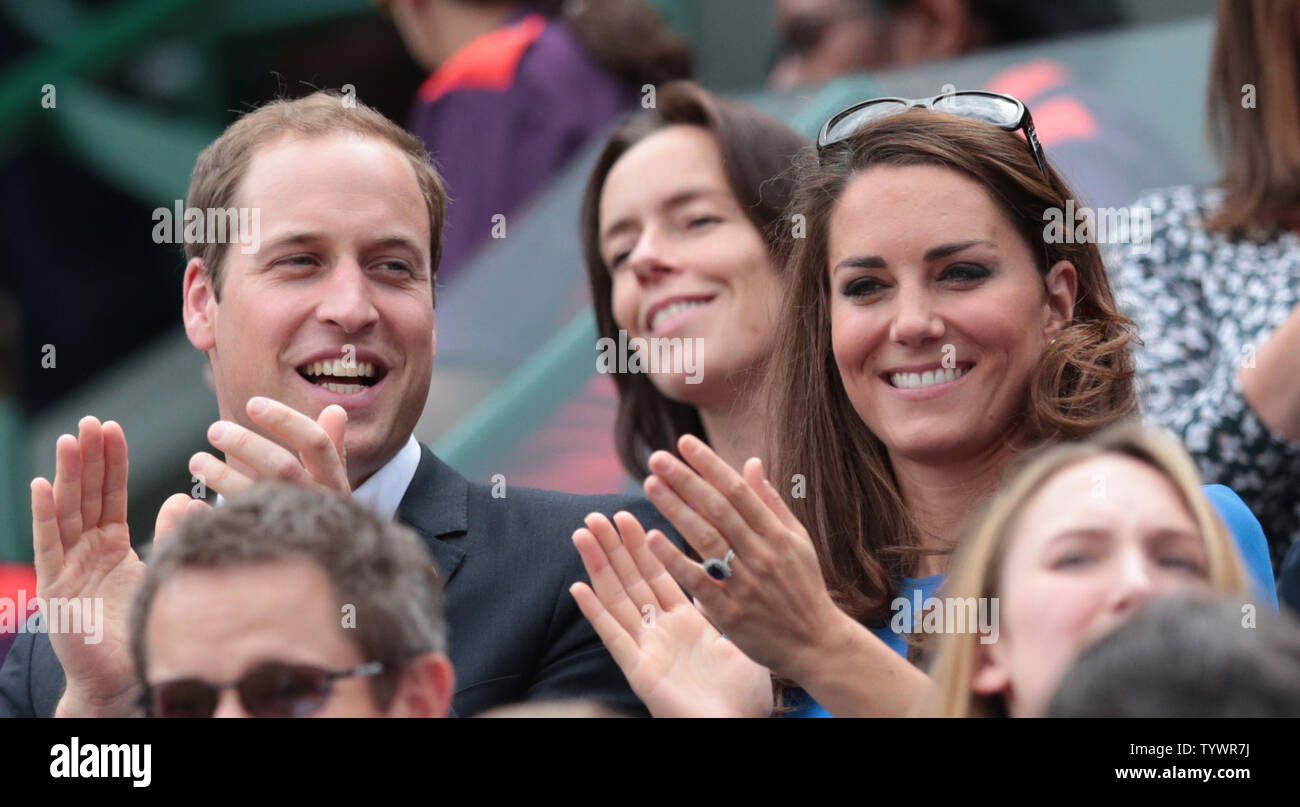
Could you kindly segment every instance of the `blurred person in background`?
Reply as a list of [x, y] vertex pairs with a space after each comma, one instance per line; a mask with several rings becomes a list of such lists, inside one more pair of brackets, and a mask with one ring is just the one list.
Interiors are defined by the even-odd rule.
[[505, 216], [507, 220], [593, 136], [642, 99], [644, 86], [690, 77], [692, 56], [684, 42], [674, 35], [654, 9], [641, 0], [376, 0], [378, 6], [390, 15], [412, 58], [431, 75], [418, 91], [408, 128], [425, 142], [447, 184], [450, 199], [440, 279], [447, 284], [476, 248], [488, 241]]
[[940, 608], [953, 613], [944, 603], [985, 602], [995, 617], [991, 626], [947, 625], [937, 636], [931, 689], [917, 712], [942, 717], [988, 716], [1029, 717], [1044, 715], [1059, 682], [1081, 651], [1138, 611], [1152, 597], [1179, 592], [1213, 592], [1244, 599], [1248, 594], [1247, 576], [1231, 536], [1203, 492], [1194, 463], [1173, 438], [1155, 428], [1126, 423], [1084, 442], [1049, 448], [1026, 464], [988, 505], [954, 560], [949, 579], [939, 593]]
[[1085, 649], [1063, 678], [1046, 712], [1049, 717], [1163, 718], [1178, 717], [1300, 717], [1300, 621], [1288, 613], [1276, 614], [1230, 599], [1183, 595], [1153, 600], [1117, 628]]
[[[1125, 21], [1121, 0], [1083, 0], [1069, 4], [1026, 0], [775, 0], [775, 22], [778, 33], [778, 54], [768, 80], [775, 90], [793, 90], [821, 84], [840, 77], [961, 59], [991, 48], [1019, 48], [1019, 59], [981, 80], [980, 88], [1012, 95], [1034, 109], [1038, 137], [1044, 146], [1052, 149], [1054, 166], [1089, 205], [1122, 206], [1151, 183], [1152, 151], [1165, 155], [1156, 127], [1147, 122], [1145, 111], [1118, 104], [1111, 94], [1054, 57], [1052, 45], [1028, 43], [1120, 27]], [[1161, 165], [1177, 158], [1163, 155]]]
[[775, 0], [775, 22], [780, 44], [768, 81], [773, 89], [784, 90], [822, 83], [841, 76], [955, 58], [978, 49], [1012, 44], [1116, 26], [1123, 21], [1119, 0], [1083, 0], [1062, 5], [1035, 0]]
[[174, 532], [156, 544], [132, 607], [130, 648], [149, 717], [447, 717], [454, 689], [454, 673], [448, 655], [439, 571], [413, 531], [384, 519], [352, 499], [329, 491], [278, 484], [259, 485], [216, 508], [187, 517]]
[[[1209, 126], [1225, 174], [1217, 187], [1184, 186], [1153, 191], [1131, 205], [1151, 210], [1150, 248], [1120, 247], [1107, 257], [1121, 307], [1138, 322], [1143, 345], [1135, 351], [1142, 407], [1147, 418], [1172, 430], [1189, 449], [1207, 480], [1232, 487], [1259, 517], [1270, 544], [1274, 568], [1281, 571], [1287, 551], [1300, 552], [1300, 376], [1295, 359], [1300, 353], [1300, 4], [1289, 0], [1221, 1], [1218, 8], [1209, 91]], [[1292, 608], [1300, 608], [1294, 579], [1280, 587]], [[1292, 578], [1300, 572], [1294, 559], [1287, 568]]]

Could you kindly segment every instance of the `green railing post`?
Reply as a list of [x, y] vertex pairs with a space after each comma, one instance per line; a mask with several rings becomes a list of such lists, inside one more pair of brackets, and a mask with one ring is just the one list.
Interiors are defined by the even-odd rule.
[[22, 410], [15, 399], [0, 396], [0, 561], [30, 562], [32, 558], [30, 519], [26, 473], [29, 467], [27, 460], [27, 444], [23, 431]]

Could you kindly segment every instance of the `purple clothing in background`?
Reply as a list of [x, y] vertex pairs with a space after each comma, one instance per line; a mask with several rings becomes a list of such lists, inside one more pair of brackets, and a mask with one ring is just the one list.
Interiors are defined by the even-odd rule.
[[[495, 214], [505, 214], [509, 228], [511, 216], [591, 138], [637, 102], [636, 91], [609, 75], [583, 49], [573, 33], [560, 21], [547, 19], [544, 30], [520, 55], [513, 79], [504, 90], [469, 81], [445, 90], [429, 101], [423, 87], [412, 114], [410, 130], [424, 141], [447, 185], [450, 198], [438, 276], [440, 286], [447, 285], [474, 250], [490, 239]], [[508, 63], [489, 65], [492, 70], [509, 71]], [[440, 76], [435, 72], [426, 87]]]

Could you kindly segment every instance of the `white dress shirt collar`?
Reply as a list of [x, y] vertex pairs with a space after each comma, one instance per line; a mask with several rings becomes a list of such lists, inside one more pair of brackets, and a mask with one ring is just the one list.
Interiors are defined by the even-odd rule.
[[413, 434], [395, 456], [352, 492], [354, 498], [372, 509], [386, 519], [391, 520], [395, 518], [397, 510], [416, 472], [421, 456], [420, 445]]

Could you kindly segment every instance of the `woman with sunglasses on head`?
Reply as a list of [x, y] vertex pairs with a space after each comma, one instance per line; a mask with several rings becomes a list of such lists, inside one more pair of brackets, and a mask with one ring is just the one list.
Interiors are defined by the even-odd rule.
[[[615, 445], [625, 469], [639, 482], [649, 474], [645, 459], [655, 450], [673, 450], [679, 438], [690, 433], [711, 445], [721, 458], [735, 463], [764, 452], [768, 413], [763, 401], [760, 367], [771, 351], [779, 298], [779, 277], [787, 262], [789, 241], [783, 237], [782, 214], [792, 195], [791, 165], [808, 142], [783, 123], [747, 105], [715, 96], [691, 82], [677, 82], [658, 88], [655, 106], [630, 118], [612, 133], [589, 179], [582, 206], [581, 231], [600, 337], [615, 345], [657, 340], [669, 346], [655, 372], [612, 373], [619, 395]], [[727, 642], [715, 643], [718, 659], [750, 683], [714, 704], [724, 714], [766, 714], [771, 708], [770, 675]], [[613, 532], [611, 552], [619, 560], [616, 534], [606, 518], [593, 515], [574, 539], [590, 570], [609, 563], [602, 546]], [[686, 694], [641, 695], [661, 713], [690, 713]], [[630, 629], [642, 633], [642, 614], [627, 614]], [[700, 629], [708, 626], [689, 603], [687, 617]]]
[[[700, 441], [687, 435], [678, 444], [685, 462], [662, 450], [650, 457], [647, 494], [706, 562], [697, 565], [658, 534], [644, 538], [627, 520], [620, 524], [629, 559], [605, 576], [605, 605], [624, 599], [642, 610], [664, 608], [665, 568], [729, 638], [754, 660], [793, 680], [836, 715], [900, 715], [910, 711], [926, 677], [904, 659], [906, 641], [888, 627], [893, 599], [930, 596], [938, 587], [963, 519], [996, 491], [1009, 464], [1020, 452], [1046, 442], [1082, 437], [1135, 413], [1128, 321], [1116, 313], [1097, 247], [1089, 243], [1051, 243], [1044, 239], [1044, 211], [1063, 209], [1071, 194], [1043, 157], [1027, 111], [1016, 99], [990, 93], [955, 93], [924, 101], [879, 99], [854, 106], [831, 119], [820, 134], [818, 162], [804, 172], [789, 213], [804, 215], [808, 233], [795, 244], [777, 336], [773, 369], [776, 489], [756, 457], [738, 473]], [[805, 713], [823, 711], [804, 701]]]
[[1026, 465], [991, 502], [959, 552], [943, 594], [952, 601], [998, 602], [998, 621], [992, 632], [956, 629], [937, 637], [932, 691], [918, 712], [931, 716], [1043, 716], [1058, 684], [1080, 652], [1138, 611], [1149, 599], [1179, 593], [1194, 594], [1215, 592], [1240, 598], [1247, 595], [1246, 575], [1230, 535], [1203, 493], [1193, 460], [1173, 438], [1151, 427], [1125, 424], [1086, 442], [1052, 447]]

